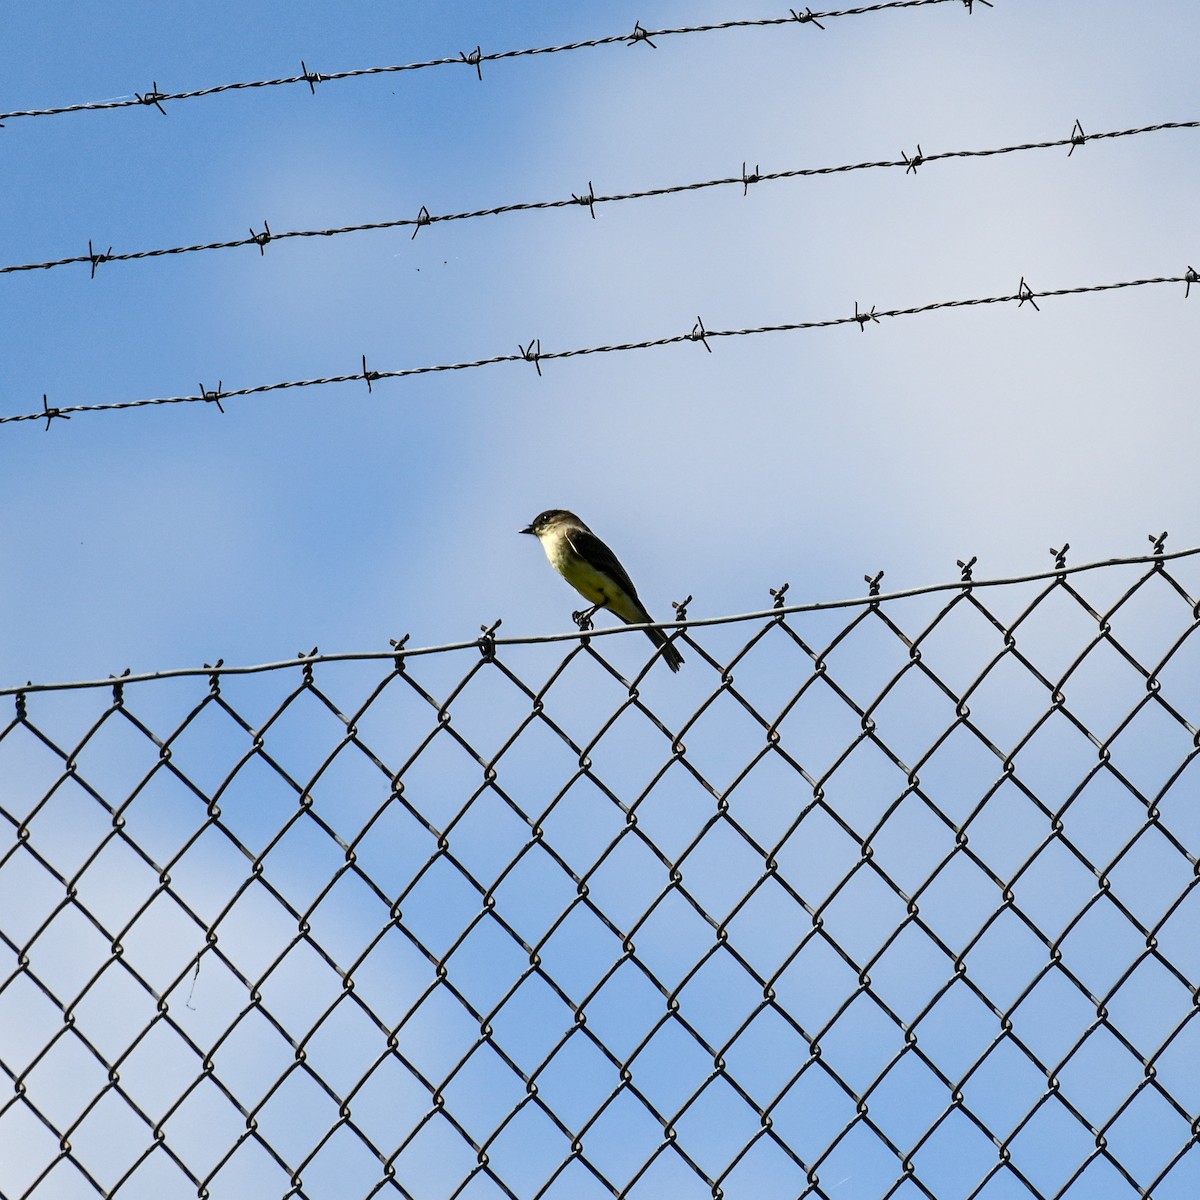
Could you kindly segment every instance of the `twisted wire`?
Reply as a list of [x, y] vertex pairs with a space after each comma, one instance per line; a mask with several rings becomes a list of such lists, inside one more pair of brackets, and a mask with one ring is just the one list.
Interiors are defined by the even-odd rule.
[[820, 12], [789, 10], [789, 15], [769, 18], [732, 20], [716, 23], [647, 30], [638, 23], [632, 33], [617, 34], [556, 45], [483, 53], [478, 47], [472, 52], [405, 64], [381, 65], [330, 72], [313, 72], [302, 62], [302, 73], [285, 77], [223, 83], [186, 91], [170, 92], [159, 91], [156, 81], [149, 92], [104, 101], [0, 112], [0, 121], [83, 112], [107, 111], [133, 107], [152, 106], [165, 113], [162, 105], [169, 102], [206, 97], [233, 91], [302, 84], [315, 91], [315, 84], [319, 83], [449, 66], [470, 66], [482, 80], [482, 64], [617, 45], [654, 44], [653, 39], [752, 28], [767, 28], [798, 23], [819, 25], [822, 21], [881, 12], [885, 10], [917, 8], [948, 3], [962, 4], [971, 12], [975, 1], [991, 7], [990, 0], [887, 0], [880, 3]]
[[346, 234], [412, 228], [414, 238], [423, 227], [504, 215], [584, 206], [595, 216], [595, 206], [677, 195], [707, 189], [741, 186], [745, 194], [752, 185], [809, 177], [813, 178], [870, 170], [900, 170], [914, 175], [919, 167], [935, 162], [987, 158], [1025, 152], [1069, 147], [1071, 151], [1087, 142], [1128, 138], [1164, 131], [1194, 130], [1200, 128], [1200, 120], [1162, 122], [1124, 129], [1085, 134], [1079, 125], [1068, 137], [987, 148], [923, 153], [919, 150], [912, 156], [818, 167], [746, 172], [745, 164], [739, 175], [609, 194], [596, 195], [589, 181], [588, 192], [550, 200], [507, 203], [456, 213], [432, 214], [424, 207], [414, 216], [314, 229], [273, 231], [265, 221], [263, 232], [250, 231], [247, 237], [125, 252], [97, 252], [89, 243], [89, 253], [36, 262], [0, 266], [0, 274], [53, 269], [71, 265], [89, 265], [94, 279], [97, 267], [105, 263], [137, 261], [191, 253], [255, 246], [262, 252], [268, 244], [292, 239], [341, 236]]
[[541, 375], [541, 363], [589, 356], [659, 348], [687, 342], [701, 343], [711, 354], [710, 340], [802, 331], [857, 325], [864, 332], [868, 324], [880, 324], [884, 319], [917, 316], [944, 310], [1015, 303], [1020, 307], [1027, 303], [1036, 309], [1038, 299], [1083, 295], [1167, 284], [1185, 284], [1187, 296], [1193, 283], [1200, 283], [1200, 276], [1190, 265], [1183, 274], [1033, 291], [1022, 277], [1016, 293], [936, 301], [904, 308], [856, 310], [854, 314], [811, 321], [799, 321], [722, 330], [707, 329], [700, 318], [689, 332], [642, 340], [544, 352], [536, 338], [516, 352], [451, 363], [386, 370], [368, 369], [364, 355], [362, 371], [323, 377], [261, 384], [237, 389], [207, 389], [202, 386], [198, 393], [93, 404], [51, 406], [43, 395], [43, 410], [0, 416], [0, 424], [45, 420], [47, 430], [55, 419], [68, 419], [76, 413], [114, 411], [183, 403], [215, 403], [220, 409], [222, 400], [296, 389], [365, 381], [369, 389], [376, 381], [474, 369], [519, 362], [533, 365]]

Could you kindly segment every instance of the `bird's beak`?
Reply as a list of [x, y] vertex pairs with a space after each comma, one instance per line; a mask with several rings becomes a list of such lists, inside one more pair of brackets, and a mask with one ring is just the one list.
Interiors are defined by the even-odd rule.
[[518, 532], [522, 534], [528, 534], [533, 535], [535, 531], [532, 526], [528, 526], [518, 531]]

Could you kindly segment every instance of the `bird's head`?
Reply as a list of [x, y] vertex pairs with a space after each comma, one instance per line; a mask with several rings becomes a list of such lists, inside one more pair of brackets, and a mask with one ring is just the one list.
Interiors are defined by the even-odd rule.
[[549, 509], [538, 514], [528, 526], [518, 532], [525, 534], [531, 534], [540, 538], [557, 530], [574, 529], [587, 529], [582, 521], [572, 513], [566, 510], [556, 509]]

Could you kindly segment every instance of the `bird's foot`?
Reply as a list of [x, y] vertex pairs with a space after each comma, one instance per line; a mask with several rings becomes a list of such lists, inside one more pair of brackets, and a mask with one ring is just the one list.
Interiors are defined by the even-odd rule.
[[593, 625], [592, 618], [594, 614], [601, 606], [597, 604], [585, 610], [572, 612], [572, 619], [580, 630], [586, 632], [593, 629]]

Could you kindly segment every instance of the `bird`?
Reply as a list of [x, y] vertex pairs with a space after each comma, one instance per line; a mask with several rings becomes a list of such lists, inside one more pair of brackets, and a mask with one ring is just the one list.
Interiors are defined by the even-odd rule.
[[[551, 564], [568, 583], [593, 605], [587, 617], [603, 606], [627, 624], [652, 624], [653, 620], [640, 600], [631, 579], [610, 548], [575, 514], [563, 509], [549, 509], [538, 514], [529, 525], [518, 532], [537, 536]], [[656, 647], [661, 647], [662, 656], [671, 670], [676, 673], [683, 661], [682, 655], [660, 629], [645, 629], [646, 634]]]

